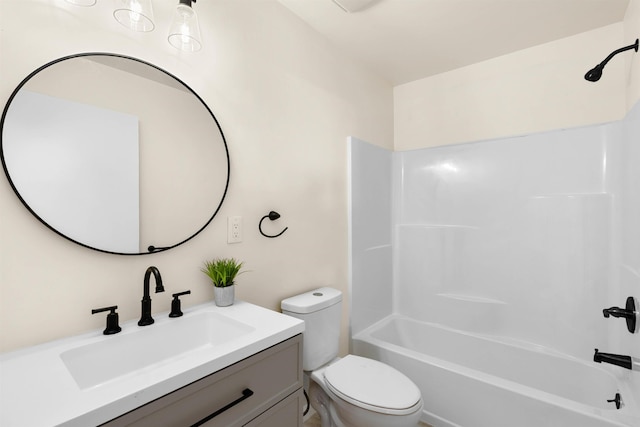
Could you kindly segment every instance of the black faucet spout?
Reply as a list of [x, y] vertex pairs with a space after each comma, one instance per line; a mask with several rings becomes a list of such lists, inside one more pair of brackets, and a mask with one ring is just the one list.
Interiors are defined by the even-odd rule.
[[632, 368], [632, 359], [630, 356], [622, 355], [607, 353], [602, 353], [596, 348], [593, 360], [597, 363], [602, 363], [602, 362], [611, 364], [625, 368], [631, 370]]
[[150, 296], [150, 287], [149, 282], [152, 273], [156, 284], [156, 293], [160, 292], [164, 292], [164, 289], [161, 276], [158, 268], [154, 266], [150, 266], [145, 272], [144, 281], [144, 297], [149, 298]]
[[142, 306], [141, 311], [141, 318], [138, 323], [139, 326], [146, 326], [154, 323], [154, 319], [152, 318], [151, 313], [150, 280], [151, 275], [153, 274], [156, 285], [155, 293], [164, 292], [164, 288], [159, 270], [154, 266], [150, 266], [145, 273], [143, 287], [143, 297], [141, 302]]

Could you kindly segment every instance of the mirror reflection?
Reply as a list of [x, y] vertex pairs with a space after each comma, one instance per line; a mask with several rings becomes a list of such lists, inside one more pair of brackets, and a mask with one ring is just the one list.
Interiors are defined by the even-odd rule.
[[0, 140], [3, 167], [15, 192], [26, 207], [49, 228], [74, 242], [99, 251], [121, 254], [141, 254], [172, 248], [192, 238], [214, 218], [226, 195], [229, 177], [229, 157], [225, 140], [217, 120], [197, 94], [175, 77], [152, 65], [133, 58], [106, 54], [84, 54], [62, 58], [40, 68], [26, 78], [13, 93], [3, 113]]

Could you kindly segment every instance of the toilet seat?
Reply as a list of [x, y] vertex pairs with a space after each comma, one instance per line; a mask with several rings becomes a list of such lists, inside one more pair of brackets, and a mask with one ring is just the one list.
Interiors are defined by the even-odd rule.
[[358, 356], [348, 355], [327, 367], [324, 373], [324, 377], [327, 387], [335, 394], [342, 399], [361, 408], [380, 413], [395, 415], [404, 415], [412, 413], [421, 405], [421, 393], [417, 386], [406, 376], [392, 367], [378, 361]]

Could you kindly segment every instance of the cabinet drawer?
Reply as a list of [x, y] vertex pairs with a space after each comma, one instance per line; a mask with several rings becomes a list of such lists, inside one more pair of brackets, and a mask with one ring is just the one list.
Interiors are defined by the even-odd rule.
[[[298, 335], [180, 389], [109, 422], [104, 426], [115, 427], [131, 426], [140, 427], [179, 427], [190, 426], [205, 419], [207, 427], [223, 427], [240, 426], [250, 421], [302, 387], [302, 336]], [[243, 391], [249, 389], [251, 396], [243, 396]]]

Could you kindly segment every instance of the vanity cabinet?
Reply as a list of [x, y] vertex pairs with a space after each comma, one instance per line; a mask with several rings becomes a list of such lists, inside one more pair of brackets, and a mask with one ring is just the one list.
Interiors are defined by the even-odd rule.
[[302, 409], [304, 399], [302, 389], [302, 335], [299, 334], [291, 338], [175, 391], [106, 423], [104, 427], [179, 427], [192, 426], [215, 427], [302, 427]]

